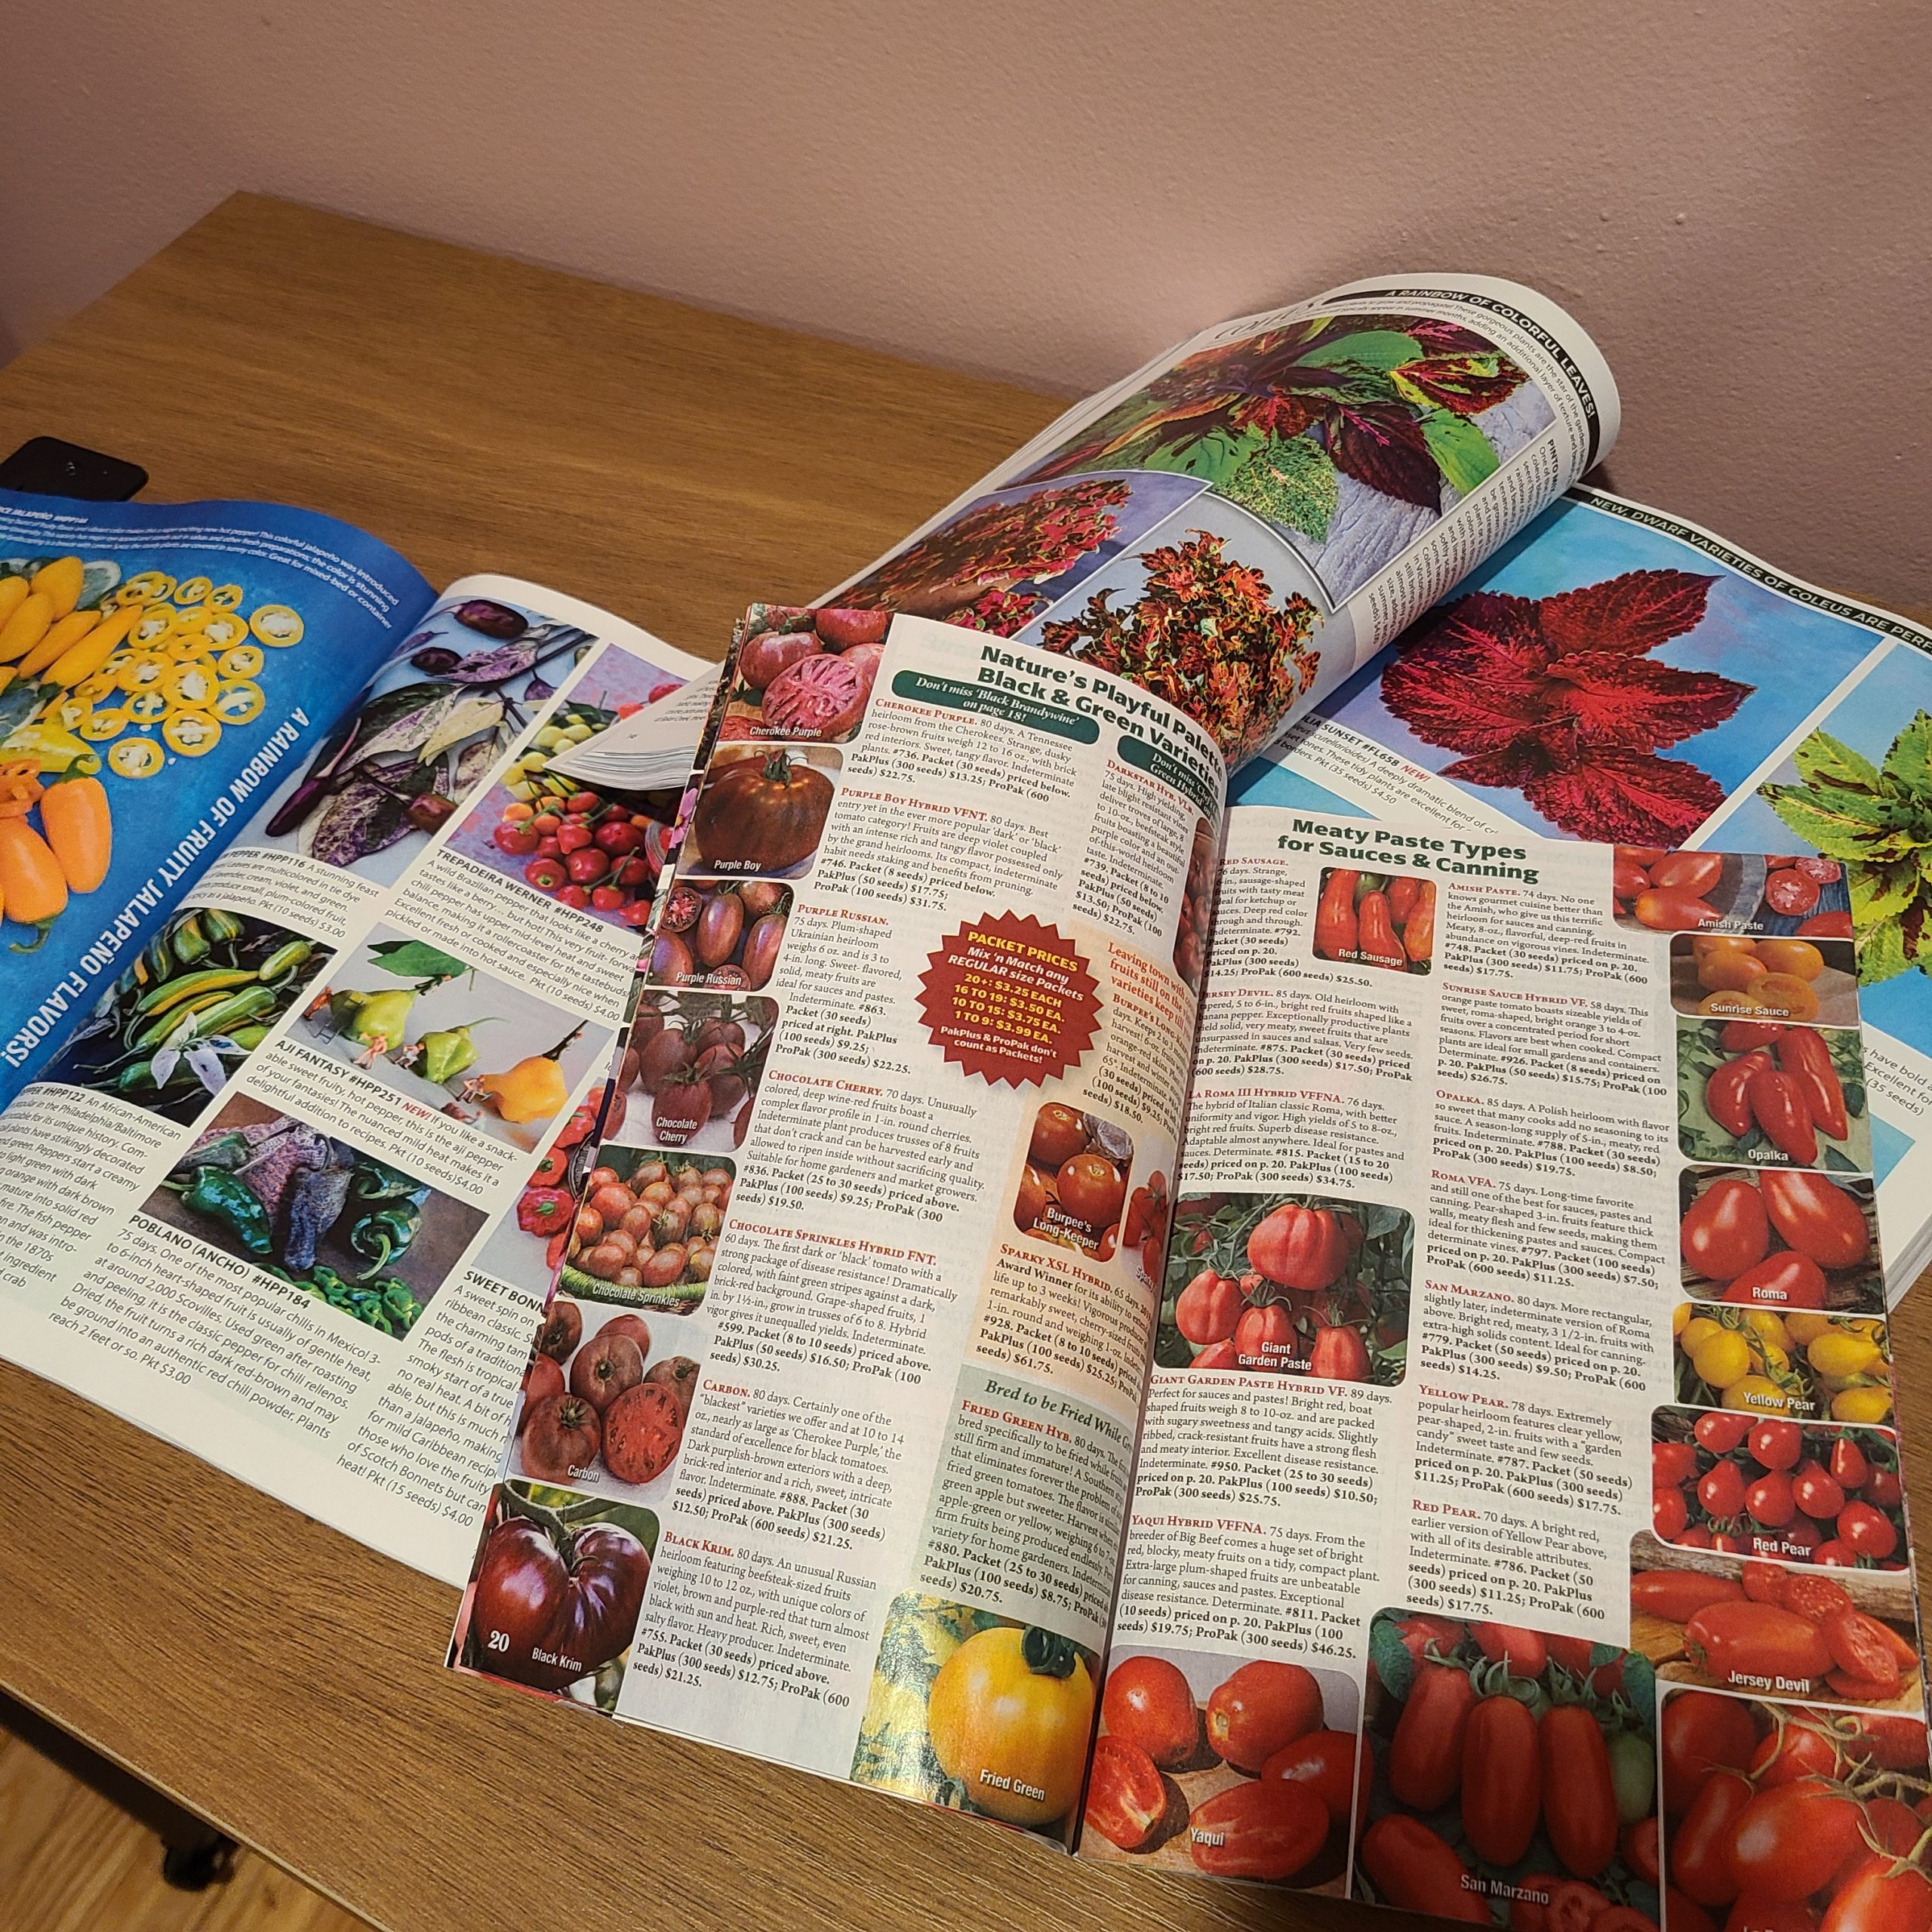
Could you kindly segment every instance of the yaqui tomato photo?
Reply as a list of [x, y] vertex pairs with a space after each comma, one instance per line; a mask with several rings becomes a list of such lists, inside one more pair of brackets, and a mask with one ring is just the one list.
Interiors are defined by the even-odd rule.
[[1084, 1773], [1097, 1701], [1097, 1657], [1057, 1632], [928, 1595], [908, 1592], [896, 1599], [887, 1617], [851, 1771], [853, 1780], [1064, 1838], [1072, 1832]]
[[1100, 1703], [1100, 1730], [1084, 1800], [1081, 1844], [1083, 1856], [1340, 1894], [1343, 1886], [1349, 1822], [1366, 1784], [1366, 1764], [1357, 1754], [1355, 1687], [1345, 1675], [1281, 1658], [1241, 1659], [1220, 1653], [1156, 1651], [1118, 1655], [1111, 1662]]
[[1371, 1628], [1369, 1695], [1363, 1736], [1374, 1766], [1355, 1837], [1356, 1897], [1479, 1924], [1505, 1924], [1529, 1932], [1639, 1932], [1658, 1925], [1657, 1767], [1652, 1670], [1643, 1657], [1585, 1637], [1494, 1621], [1460, 1620], [1397, 1608], [1379, 1612]]
[[1396, 1383], [1405, 1372], [1414, 1225], [1407, 1213], [1392, 1206], [1298, 1192], [1183, 1194], [1175, 1207], [1155, 1360], [1159, 1367], [1295, 1375], [1317, 1380]]

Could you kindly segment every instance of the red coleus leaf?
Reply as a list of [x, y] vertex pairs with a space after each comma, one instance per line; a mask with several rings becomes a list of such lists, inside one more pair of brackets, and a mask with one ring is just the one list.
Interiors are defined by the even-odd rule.
[[1715, 577], [1672, 570], [1638, 570], [1540, 600], [1540, 622], [1553, 655], [1561, 657], [1608, 652], [1638, 656], [1694, 628], [1704, 616], [1708, 588]]
[[1506, 399], [1521, 383], [1521, 373], [1497, 352], [1491, 352], [1435, 356], [1403, 366], [1395, 374], [1435, 405], [1463, 415], [1474, 415]]
[[1541, 599], [1477, 592], [1423, 619], [1401, 641], [1381, 681], [1383, 702], [1422, 740], [1462, 755], [1442, 774], [1469, 785], [1518, 789], [1545, 817], [1575, 835], [1641, 843], [1677, 843], [1722, 801], [1722, 787], [1694, 765], [1654, 755], [1724, 721], [1753, 688], [1718, 674], [1648, 662], [1647, 652], [1694, 626], [1703, 616], [1710, 577], [1670, 571], [1640, 571]]
[[1720, 675], [1679, 669], [1641, 660], [1604, 654], [1561, 659], [1552, 665], [1547, 677], [1558, 688], [1549, 693], [1552, 727], [1565, 711], [1578, 742], [1650, 751], [1663, 749], [1711, 728], [1732, 715], [1751, 688]]
[[1644, 752], [1601, 750], [1571, 770], [1531, 781], [1522, 788], [1531, 805], [1571, 835], [1596, 840], [1673, 846], [1680, 843], [1724, 801], [1724, 788], [1712, 777], [1686, 761], [1661, 758]]
[[1417, 420], [1401, 405], [1368, 404], [1334, 405], [1326, 413], [1330, 455], [1337, 468], [1379, 493], [1435, 511], [1441, 508], [1441, 478]]

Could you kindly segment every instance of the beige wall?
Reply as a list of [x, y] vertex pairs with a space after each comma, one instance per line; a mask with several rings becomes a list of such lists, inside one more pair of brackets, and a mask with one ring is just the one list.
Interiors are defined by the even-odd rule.
[[0, 353], [33, 340], [237, 186], [269, 192], [742, 312], [1061, 389], [1093, 386], [1197, 325], [1386, 267], [1477, 269], [1537, 282], [1595, 330], [1623, 386], [1626, 432], [1610, 467], [1615, 485], [1706, 521], [1798, 571], [1894, 601], [1932, 603], [1932, 490], [1924, 450], [1932, 354], [1932, 8], [1922, 0], [916, 0], [657, 6], [633, 0], [12, 0], [0, 122]]

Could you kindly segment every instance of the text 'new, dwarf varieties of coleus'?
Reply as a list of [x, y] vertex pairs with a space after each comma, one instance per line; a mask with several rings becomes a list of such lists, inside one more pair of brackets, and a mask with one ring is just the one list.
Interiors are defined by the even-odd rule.
[[1702, 620], [1711, 577], [1668, 569], [1640, 570], [1539, 599], [1487, 591], [1467, 594], [1427, 614], [1401, 641], [1380, 684], [1383, 703], [1423, 741], [1461, 754], [1441, 774], [1467, 785], [1516, 789], [1545, 817], [1574, 837], [1636, 844], [1678, 844], [1724, 801], [1722, 786], [1694, 764], [1657, 754], [1727, 719], [1755, 688], [1719, 674], [1660, 665], [1648, 654]]
[[1932, 977], [1932, 714], [1921, 709], [1895, 738], [1880, 767], [1821, 730], [1812, 731], [1793, 754], [1800, 783], [1764, 785], [1759, 792], [1797, 838], [1845, 866], [1860, 981], [1875, 985], [1914, 968]]

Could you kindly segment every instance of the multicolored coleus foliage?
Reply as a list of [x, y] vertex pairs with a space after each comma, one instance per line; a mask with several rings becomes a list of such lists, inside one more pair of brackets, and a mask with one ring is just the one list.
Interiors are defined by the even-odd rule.
[[1146, 573], [1146, 586], [1133, 605], [1115, 610], [1106, 589], [1091, 597], [1078, 617], [1048, 622], [1042, 629], [1041, 645], [1130, 680], [1184, 711], [1214, 736], [1232, 765], [1263, 744], [1293, 702], [1312, 686], [1319, 654], [1306, 646], [1317, 614], [1309, 599], [1291, 593], [1278, 608], [1260, 570], [1223, 556], [1224, 537], [1193, 530], [1181, 543], [1155, 546], [1137, 558]]
[[1472, 418], [1509, 398], [1527, 380], [1524, 371], [1484, 338], [1456, 324], [1410, 316], [1366, 315], [1311, 318], [1195, 354], [1176, 365], [1078, 435], [1032, 473], [1041, 478], [1098, 469], [1155, 469], [1195, 475], [1269, 518], [1324, 540], [1338, 499], [1338, 473], [1392, 500], [1440, 512], [1444, 482], [1465, 495], [1499, 467], [1497, 451]]
[[1812, 732], [1793, 754], [1800, 783], [1763, 785], [1759, 793], [1798, 838], [1845, 866], [1861, 982], [1875, 985], [1914, 968], [1932, 977], [1932, 713], [1921, 710], [1897, 735], [1880, 766], [1821, 730]]
[[885, 608], [969, 625], [1007, 636], [1018, 630], [1045, 604], [1044, 596], [1015, 589], [1023, 583], [1041, 583], [1060, 576], [1112, 538], [1119, 527], [1113, 512], [1128, 501], [1131, 485], [1119, 479], [1095, 478], [1033, 494], [1017, 502], [985, 501], [888, 559], [860, 583], [841, 593], [840, 603], [859, 608]]
[[1648, 654], [1702, 620], [1711, 577], [1666, 569], [1641, 570], [1540, 599], [1482, 591], [1459, 598], [1426, 616], [1400, 640], [1380, 684], [1383, 703], [1423, 741], [1460, 754], [1441, 774], [1467, 785], [1513, 789], [1561, 830], [1580, 838], [1638, 844], [1678, 844], [1724, 801], [1723, 787], [1697, 764], [1657, 755], [1727, 719], [1755, 688], [1720, 675], [1659, 665]]

